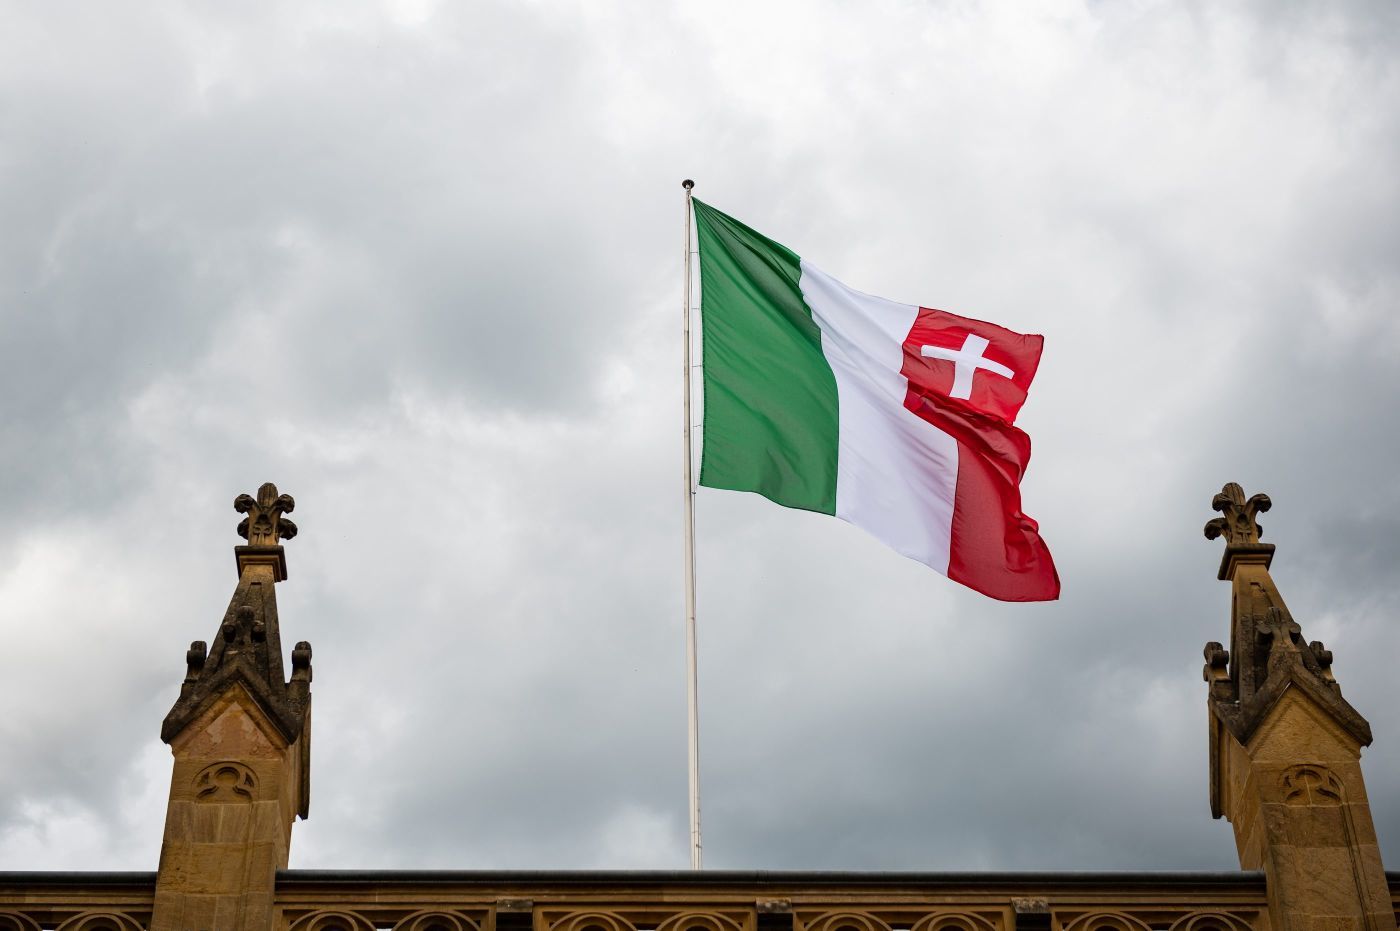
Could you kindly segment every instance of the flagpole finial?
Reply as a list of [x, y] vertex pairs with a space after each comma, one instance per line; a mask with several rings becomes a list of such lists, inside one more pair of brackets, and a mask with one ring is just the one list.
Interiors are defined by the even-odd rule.
[[686, 191], [690, 191], [695, 186], [695, 182], [690, 179], [686, 179], [682, 181], [682, 186]]

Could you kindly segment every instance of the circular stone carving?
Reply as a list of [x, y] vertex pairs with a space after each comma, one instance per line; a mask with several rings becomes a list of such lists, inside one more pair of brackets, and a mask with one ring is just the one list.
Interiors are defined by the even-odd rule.
[[40, 925], [33, 920], [16, 912], [0, 912], [0, 931], [40, 931]]
[[58, 926], [58, 931], [142, 931], [142, 925], [128, 916], [115, 913], [104, 913], [88, 912], [73, 917]]
[[578, 912], [565, 916], [552, 924], [551, 931], [637, 931], [633, 925], [616, 914], [603, 912]]
[[825, 914], [806, 924], [807, 931], [891, 931], [889, 925], [872, 914], [861, 912], [833, 912]]
[[1341, 782], [1332, 771], [1322, 764], [1306, 763], [1291, 766], [1281, 774], [1280, 781], [1285, 803], [1291, 805], [1314, 806], [1337, 806], [1343, 803], [1343, 788]]
[[996, 925], [986, 917], [964, 912], [943, 912], [930, 915], [921, 919], [912, 926], [911, 931], [995, 931]]
[[193, 780], [193, 790], [196, 801], [225, 802], [251, 802], [257, 798], [257, 777], [247, 765], [234, 761], [222, 761], [206, 767]]
[[1105, 912], [1085, 915], [1076, 919], [1065, 927], [1065, 931], [1150, 931], [1149, 927], [1145, 922], [1124, 913], [1113, 913]]
[[1251, 927], [1249, 923], [1235, 916], [1217, 912], [1197, 912], [1182, 917], [1172, 924], [1170, 931], [1248, 931]]
[[291, 926], [291, 931], [375, 931], [375, 927], [372, 923], [360, 916], [347, 912], [323, 911], [304, 916]]
[[478, 925], [473, 920], [462, 915], [441, 911], [421, 911], [404, 918], [393, 926], [395, 931], [478, 931]]
[[658, 925], [656, 931], [741, 931], [741, 924], [726, 915], [700, 912], [688, 912], [669, 917]]

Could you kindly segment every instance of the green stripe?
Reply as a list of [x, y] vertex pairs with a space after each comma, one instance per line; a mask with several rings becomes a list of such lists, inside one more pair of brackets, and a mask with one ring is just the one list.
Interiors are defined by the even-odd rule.
[[704, 421], [700, 484], [714, 488], [756, 492], [783, 506], [834, 514], [836, 501], [837, 449], [837, 394], [834, 376], [822, 353], [820, 332], [799, 290], [800, 260], [792, 251], [695, 199], [702, 291], [701, 319], [704, 384]]

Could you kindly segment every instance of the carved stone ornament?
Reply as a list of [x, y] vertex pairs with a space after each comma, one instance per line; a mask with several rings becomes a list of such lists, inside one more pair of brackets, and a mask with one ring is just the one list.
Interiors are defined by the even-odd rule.
[[1209, 912], [1201, 911], [1184, 916], [1172, 924], [1170, 931], [1248, 931], [1252, 927], [1252, 923], [1238, 916], [1219, 912]]
[[394, 931], [478, 931], [478, 924], [467, 916], [452, 912], [434, 910], [417, 912], [393, 924]]
[[108, 912], [88, 912], [72, 917], [58, 926], [59, 931], [142, 931], [142, 924], [127, 915]]
[[1065, 925], [1065, 931], [1150, 931], [1150, 926], [1139, 918], [1122, 912], [1101, 912], [1084, 915]]
[[362, 916], [351, 912], [335, 911], [319, 911], [300, 918], [291, 925], [291, 931], [375, 931], [375, 924]]
[[[1275, 545], [1261, 542], [1257, 514], [1270, 510], [1271, 500], [1262, 493], [1247, 497], [1239, 483], [1227, 483], [1211, 504], [1221, 515], [1204, 524], [1206, 538], [1224, 537], [1226, 544], [1217, 577], [1233, 584], [1229, 646], [1213, 641], [1205, 646], [1203, 676], [1209, 687], [1208, 703], [1214, 717], [1238, 743], [1245, 745], [1287, 692], [1296, 689], [1364, 747], [1371, 742], [1370, 724], [1344, 699], [1332, 669], [1332, 654], [1317, 640], [1308, 643], [1269, 573]], [[1216, 732], [1212, 731], [1211, 771], [1210, 775], [1212, 815], [1222, 817], [1219, 802], [1223, 798]]]
[[237, 512], [249, 515], [238, 525], [237, 532], [253, 546], [276, 546], [281, 539], [292, 539], [297, 533], [297, 525], [282, 515], [294, 511], [295, 503], [292, 496], [278, 493], [276, 486], [269, 482], [259, 488], [256, 499], [246, 494], [241, 494], [234, 500], [234, 507]]
[[741, 931], [742, 925], [733, 918], [722, 914], [702, 912], [685, 912], [680, 914], [671, 916], [657, 926], [657, 931]]
[[[911, 931], [994, 931], [1001, 926], [1001, 921], [995, 921], [987, 916], [964, 911], [942, 911], [924, 917], [912, 926]], [[1044, 899], [1013, 899], [1013, 912], [1018, 915], [1023, 914], [1049, 915], [1050, 909]], [[1018, 907], [1018, 902], [1023, 904]]]
[[293, 670], [292, 681], [304, 681], [309, 683], [312, 677], [311, 664], [313, 653], [311, 645], [308, 641], [299, 641], [292, 651], [291, 658]]
[[828, 913], [809, 921], [804, 921], [807, 931], [890, 931], [889, 924], [876, 915], [866, 912], [852, 912], [842, 911]]
[[257, 792], [257, 779], [251, 769], [244, 764], [233, 761], [227, 761], [209, 765], [196, 776], [193, 785], [196, 801], [221, 802], [250, 802], [255, 800]]
[[190, 684], [196, 681], [203, 670], [208, 656], [207, 644], [203, 641], [193, 641], [186, 655], [187, 671], [185, 683]]
[[1341, 782], [1328, 768], [1320, 764], [1299, 764], [1286, 769], [1279, 778], [1285, 804], [1296, 806], [1337, 806], [1343, 803], [1343, 791]]
[[551, 925], [552, 931], [636, 931], [635, 926], [620, 915], [609, 912], [577, 912], [562, 917]]
[[1224, 485], [1221, 492], [1215, 495], [1212, 501], [1212, 509], [1224, 515], [1207, 522], [1204, 528], [1205, 537], [1212, 540], [1223, 535], [1228, 545], [1259, 545], [1262, 528], [1257, 521], [1257, 514], [1270, 511], [1271, 501], [1266, 494], [1256, 494], [1246, 499], [1242, 487], [1234, 482]]
[[0, 911], [0, 931], [41, 931], [40, 925], [32, 919], [17, 912], [5, 911]]
[[1214, 685], [1218, 683], [1225, 687], [1228, 693], [1230, 682], [1228, 666], [1230, 659], [1230, 652], [1224, 648], [1220, 642], [1212, 641], [1206, 644], [1204, 650], [1205, 664], [1203, 668], [1203, 680]]

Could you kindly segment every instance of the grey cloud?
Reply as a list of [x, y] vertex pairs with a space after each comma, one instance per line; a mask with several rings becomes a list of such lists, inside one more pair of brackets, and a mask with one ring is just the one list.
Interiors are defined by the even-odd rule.
[[9, 766], [0, 776], [0, 867], [152, 867], [168, 775], [154, 733], [178, 686], [186, 643], [209, 636], [232, 588], [233, 495], [269, 478], [299, 499], [289, 581], [279, 589], [285, 640], [316, 645], [314, 817], [295, 829], [294, 866], [679, 866], [686, 862], [678, 466], [680, 177], [697, 176], [700, 193], [860, 288], [1046, 333], [1048, 354], [1023, 420], [1037, 445], [1024, 496], [1056, 554], [1066, 594], [1052, 606], [994, 605], [883, 549], [849, 526], [730, 493], [700, 492], [701, 670], [707, 863], [715, 866], [889, 868], [1230, 868], [1230, 829], [1207, 814], [1201, 644], [1228, 636], [1228, 587], [1214, 579], [1219, 547], [1200, 538], [1211, 494], [1227, 479], [1272, 494], [1277, 579], [1305, 631], [1334, 648], [1344, 688], [1377, 729], [1365, 763], [1383, 847], [1396, 860], [1400, 805], [1386, 787], [1400, 760], [1393, 677], [1394, 554], [1396, 214], [1393, 31], [1379, 8], [1122, 12], [999, 20], [984, 7], [804, 7], [802, 18], [745, 5], [746, 31], [723, 26], [736, 10], [638, 4], [593, 8], [427, 5], [420, 25], [349, 5], [99, 14], [44, 7], [1, 41], [6, 220], [0, 224], [0, 456], [13, 490], [0, 503], [0, 701], [24, 710], [0, 728]]

